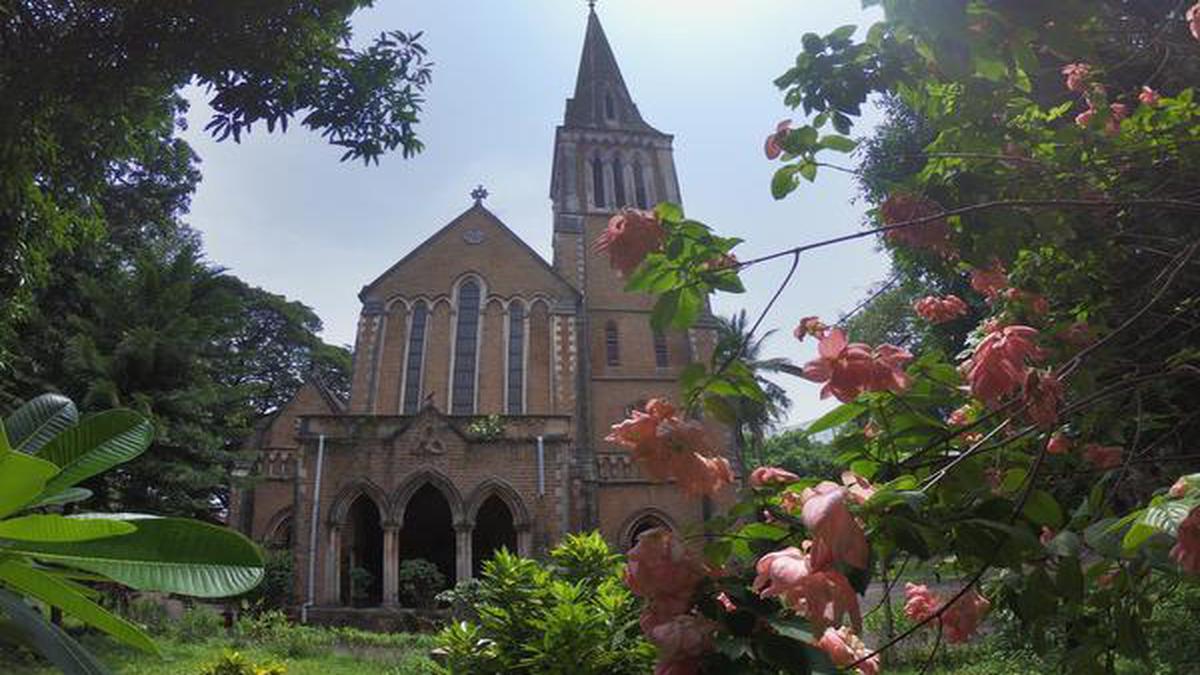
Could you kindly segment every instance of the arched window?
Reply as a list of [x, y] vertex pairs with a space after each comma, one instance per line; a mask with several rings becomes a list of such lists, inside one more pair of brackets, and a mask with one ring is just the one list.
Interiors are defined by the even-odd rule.
[[509, 325], [507, 359], [507, 410], [509, 414], [520, 414], [524, 413], [525, 312], [522, 302], [515, 301], [509, 305]]
[[614, 158], [613, 164], [615, 207], [619, 208], [627, 206], [625, 190], [623, 167], [619, 158]]
[[669, 358], [668, 343], [666, 337], [663, 333], [655, 331], [654, 336], [654, 348], [656, 368], [667, 368], [669, 365]]
[[424, 302], [417, 302], [414, 306], [412, 312], [408, 344], [403, 402], [403, 414], [416, 414], [420, 406], [422, 369], [427, 318], [428, 311]]
[[638, 207], [645, 209], [649, 207], [644, 180], [644, 175], [642, 165], [640, 159], [635, 161], [633, 168], [633, 173], [635, 194]]
[[473, 414], [475, 410], [475, 385], [480, 299], [480, 286], [473, 280], [468, 280], [458, 288], [457, 327], [455, 336], [454, 361], [451, 414]]
[[618, 328], [614, 321], [608, 321], [605, 326], [605, 334], [606, 362], [608, 366], [620, 366], [620, 352]]
[[594, 203], [596, 207], [603, 208], [606, 206], [604, 182], [603, 167], [599, 156], [594, 156], [591, 162], [592, 166]]
[[605, 117], [609, 120], [615, 120], [615, 108], [613, 96], [610, 92], [606, 92], [605, 97]]

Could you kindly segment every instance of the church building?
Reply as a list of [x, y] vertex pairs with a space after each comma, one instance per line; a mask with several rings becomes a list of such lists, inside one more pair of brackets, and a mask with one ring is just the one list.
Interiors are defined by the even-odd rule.
[[641, 531], [661, 525], [679, 531], [705, 518], [711, 505], [672, 486], [642, 477], [627, 451], [604, 441], [610, 427], [653, 396], [679, 401], [678, 375], [690, 362], [709, 360], [717, 338], [711, 315], [688, 331], [655, 333], [649, 319], [654, 297], [623, 292], [623, 281], [592, 245], [620, 207], [649, 208], [661, 201], [681, 202], [670, 136], [647, 124], [633, 100], [594, 9], [589, 14], [575, 89], [555, 134], [551, 185], [553, 262], [546, 261], [485, 207], [486, 190], [476, 188], [471, 206], [361, 289], [350, 400], [344, 402], [314, 381], [304, 386], [290, 403], [265, 420], [249, 443], [258, 457], [245, 488], [233, 490], [229, 521], [259, 542], [292, 552], [299, 600], [319, 607], [394, 606], [404, 602], [398, 577], [402, 561], [420, 558], [436, 564], [450, 584], [478, 575], [484, 560], [501, 547], [528, 556], [542, 555], [566, 533], [596, 529], [619, 550], [627, 550]]

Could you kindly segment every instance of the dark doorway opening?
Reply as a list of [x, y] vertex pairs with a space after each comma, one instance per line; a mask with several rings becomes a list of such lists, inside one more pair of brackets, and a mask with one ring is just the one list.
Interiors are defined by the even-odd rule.
[[512, 514], [505, 502], [497, 496], [493, 495], [483, 502], [477, 513], [472, 538], [472, 563], [474, 576], [478, 577], [482, 571], [483, 563], [488, 560], [501, 548], [505, 548], [512, 553], [517, 553], [517, 536]]
[[341, 566], [340, 574], [342, 602], [356, 607], [375, 606], [380, 604], [382, 599], [383, 568], [383, 534], [379, 510], [373, 501], [365, 495], [359, 495], [352, 504], [348, 512], [348, 519], [342, 535]]
[[426, 484], [415, 492], [405, 508], [403, 527], [400, 536], [400, 562], [420, 558], [435, 564], [446, 579], [446, 587], [452, 586], [456, 580], [455, 568], [456, 548], [451, 509], [444, 495], [432, 485]]

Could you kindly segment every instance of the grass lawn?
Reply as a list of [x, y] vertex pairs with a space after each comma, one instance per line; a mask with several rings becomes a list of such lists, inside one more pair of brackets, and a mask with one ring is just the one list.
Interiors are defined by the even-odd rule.
[[[159, 657], [124, 647], [102, 637], [88, 635], [81, 641], [116, 673], [123, 675], [197, 675], [207, 665], [217, 660], [227, 650], [236, 651], [258, 665], [273, 661], [285, 665], [288, 675], [420, 675], [435, 672], [427, 655], [433, 645], [433, 636], [417, 635], [389, 636], [394, 644], [386, 646], [339, 645], [297, 648], [293, 645], [269, 642], [256, 644], [244, 639], [222, 638], [194, 639], [160, 636], [155, 638], [163, 654]], [[47, 675], [60, 672], [53, 668], [29, 660], [14, 661], [6, 655], [0, 657], [0, 671], [6, 675]]]

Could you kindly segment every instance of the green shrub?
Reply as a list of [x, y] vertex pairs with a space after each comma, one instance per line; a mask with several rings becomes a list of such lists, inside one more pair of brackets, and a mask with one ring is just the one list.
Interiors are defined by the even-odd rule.
[[185, 642], [201, 642], [222, 636], [225, 631], [224, 617], [214, 609], [205, 605], [195, 605], [187, 609], [179, 619], [170, 623], [170, 634]]
[[430, 608], [434, 606], [437, 594], [446, 586], [446, 579], [434, 563], [423, 559], [418, 558], [403, 561], [400, 565], [398, 577], [398, 582], [402, 603], [408, 606], [420, 608]]
[[154, 635], [164, 635], [171, 631], [173, 626], [165, 606], [159, 599], [150, 597], [138, 597], [131, 600], [121, 613], [125, 618], [141, 627]]
[[476, 608], [481, 601], [480, 590], [481, 585], [478, 579], [474, 578], [458, 582], [454, 587], [441, 592], [436, 597], [437, 602], [448, 606], [452, 618], [456, 621], [474, 621], [478, 619]]
[[442, 658], [441, 673], [481, 675], [507, 673], [517, 671], [533, 675], [570, 672], [574, 675], [640, 675], [653, 670], [654, 648], [641, 637], [638, 625], [639, 604], [621, 582], [622, 564], [598, 534], [569, 537], [550, 554], [554, 564], [546, 566], [501, 550], [484, 565], [483, 575], [476, 590], [478, 620], [457, 622], [439, 632], [437, 654]]
[[368, 603], [370, 596], [372, 587], [375, 581], [374, 575], [369, 571], [360, 567], [354, 567], [349, 572], [350, 592], [352, 600], [352, 604], [357, 607], [364, 606]]
[[226, 651], [219, 659], [203, 667], [198, 675], [286, 675], [286, 669], [282, 664], [272, 663], [257, 665], [236, 651]]
[[260, 614], [245, 617], [237, 624], [237, 634], [241, 643], [263, 648], [278, 656], [286, 658], [306, 658], [318, 656], [327, 653], [336, 641], [336, 634], [316, 627], [293, 624], [282, 611], [268, 611]]
[[266, 551], [264, 574], [262, 583], [239, 598], [243, 610], [254, 613], [272, 610], [282, 610], [294, 604], [294, 565], [291, 552], [287, 550], [270, 550]]

